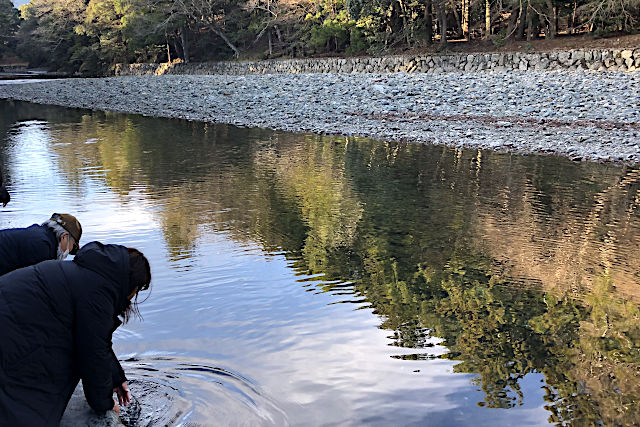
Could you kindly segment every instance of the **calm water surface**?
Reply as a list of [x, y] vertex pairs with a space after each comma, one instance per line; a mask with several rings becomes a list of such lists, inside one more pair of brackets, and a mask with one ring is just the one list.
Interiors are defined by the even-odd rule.
[[640, 170], [567, 161], [560, 159], [380, 142], [364, 139], [314, 136], [0, 101], [0, 148], [12, 201], [0, 214], [0, 228], [42, 223], [53, 212], [73, 212], [83, 224], [83, 242], [95, 240], [138, 247], [151, 259], [153, 278], [152, 295], [140, 307], [145, 320], [122, 326], [114, 336], [114, 346], [131, 381], [136, 403], [122, 418], [131, 425], [450, 425], [636, 424], [640, 422]]

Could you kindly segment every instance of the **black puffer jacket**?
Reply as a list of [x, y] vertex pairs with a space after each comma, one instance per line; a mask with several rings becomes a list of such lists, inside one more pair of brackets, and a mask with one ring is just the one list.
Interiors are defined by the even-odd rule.
[[78, 380], [82, 379], [86, 400], [95, 411], [102, 412], [113, 407], [113, 387], [125, 380], [124, 374], [112, 350], [111, 335], [119, 323], [114, 323], [117, 313], [126, 307], [129, 271], [129, 259], [126, 247], [93, 242], [84, 246], [77, 254], [74, 261], [46, 261], [37, 265], [17, 270], [0, 277], [0, 426], [53, 426], [58, 424]]
[[35, 224], [27, 228], [19, 228], [0, 230], [0, 276], [16, 269], [36, 264], [42, 261], [56, 259], [57, 255], [58, 242], [54, 231], [45, 226]]
[[5, 205], [10, 201], [10, 196], [7, 190], [4, 185], [3, 175], [2, 173], [2, 169], [0, 166], [0, 204]]

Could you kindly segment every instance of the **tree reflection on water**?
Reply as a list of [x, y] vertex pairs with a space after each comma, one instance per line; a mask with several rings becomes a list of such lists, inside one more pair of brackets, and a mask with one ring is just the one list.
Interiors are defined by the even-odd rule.
[[[258, 242], [266, 252], [284, 253], [295, 270], [318, 277], [314, 285], [319, 291], [333, 293], [345, 301], [366, 301], [381, 319], [381, 328], [393, 331], [393, 345], [416, 350], [396, 356], [405, 359], [442, 357], [457, 361], [455, 371], [476, 374], [485, 398], [479, 405], [504, 409], [522, 404], [521, 379], [529, 373], [542, 373], [551, 423], [626, 425], [640, 423], [640, 289], [638, 249], [640, 245], [639, 170], [534, 156], [526, 157], [486, 152], [372, 141], [366, 139], [302, 135], [94, 112], [71, 112], [75, 124], [55, 127], [55, 139], [73, 144], [53, 146], [68, 177], [80, 186], [88, 167], [99, 169], [105, 184], [121, 195], [140, 190], [160, 208], [156, 210], [172, 257], [190, 256], [201, 234], [224, 231], [239, 241]], [[15, 104], [12, 111], [28, 117], [30, 105]], [[54, 113], [47, 120], [57, 122]]]

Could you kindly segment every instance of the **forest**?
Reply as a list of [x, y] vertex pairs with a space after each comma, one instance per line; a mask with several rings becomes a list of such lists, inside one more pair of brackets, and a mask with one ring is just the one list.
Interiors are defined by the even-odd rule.
[[445, 51], [452, 41], [485, 41], [499, 48], [516, 40], [548, 39], [575, 34], [590, 34], [594, 37], [637, 32], [640, 28], [640, 0], [32, 0], [18, 9], [8, 0], [0, 0], [0, 56], [17, 57], [35, 67], [88, 75], [106, 74], [117, 63], [154, 62], [198, 62], [229, 59], [258, 59], [324, 56], [379, 55], [418, 49]]

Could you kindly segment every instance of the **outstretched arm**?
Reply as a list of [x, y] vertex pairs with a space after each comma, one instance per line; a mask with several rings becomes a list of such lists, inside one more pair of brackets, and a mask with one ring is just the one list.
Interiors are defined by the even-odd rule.
[[113, 350], [111, 350], [111, 365], [112, 383], [114, 388], [122, 383], [127, 381], [124, 371], [121, 366]]
[[123, 370], [115, 354], [112, 349], [112, 365], [111, 370], [112, 376], [113, 390], [116, 394], [118, 398], [118, 404], [126, 406], [130, 403], [130, 395], [127, 382], [127, 379]]
[[87, 301], [78, 307], [76, 313], [75, 332], [77, 360], [87, 402], [96, 412], [104, 412], [114, 407], [113, 394], [113, 360], [115, 356], [111, 347], [111, 332], [114, 314], [112, 298], [104, 291], [98, 291], [91, 294]]

